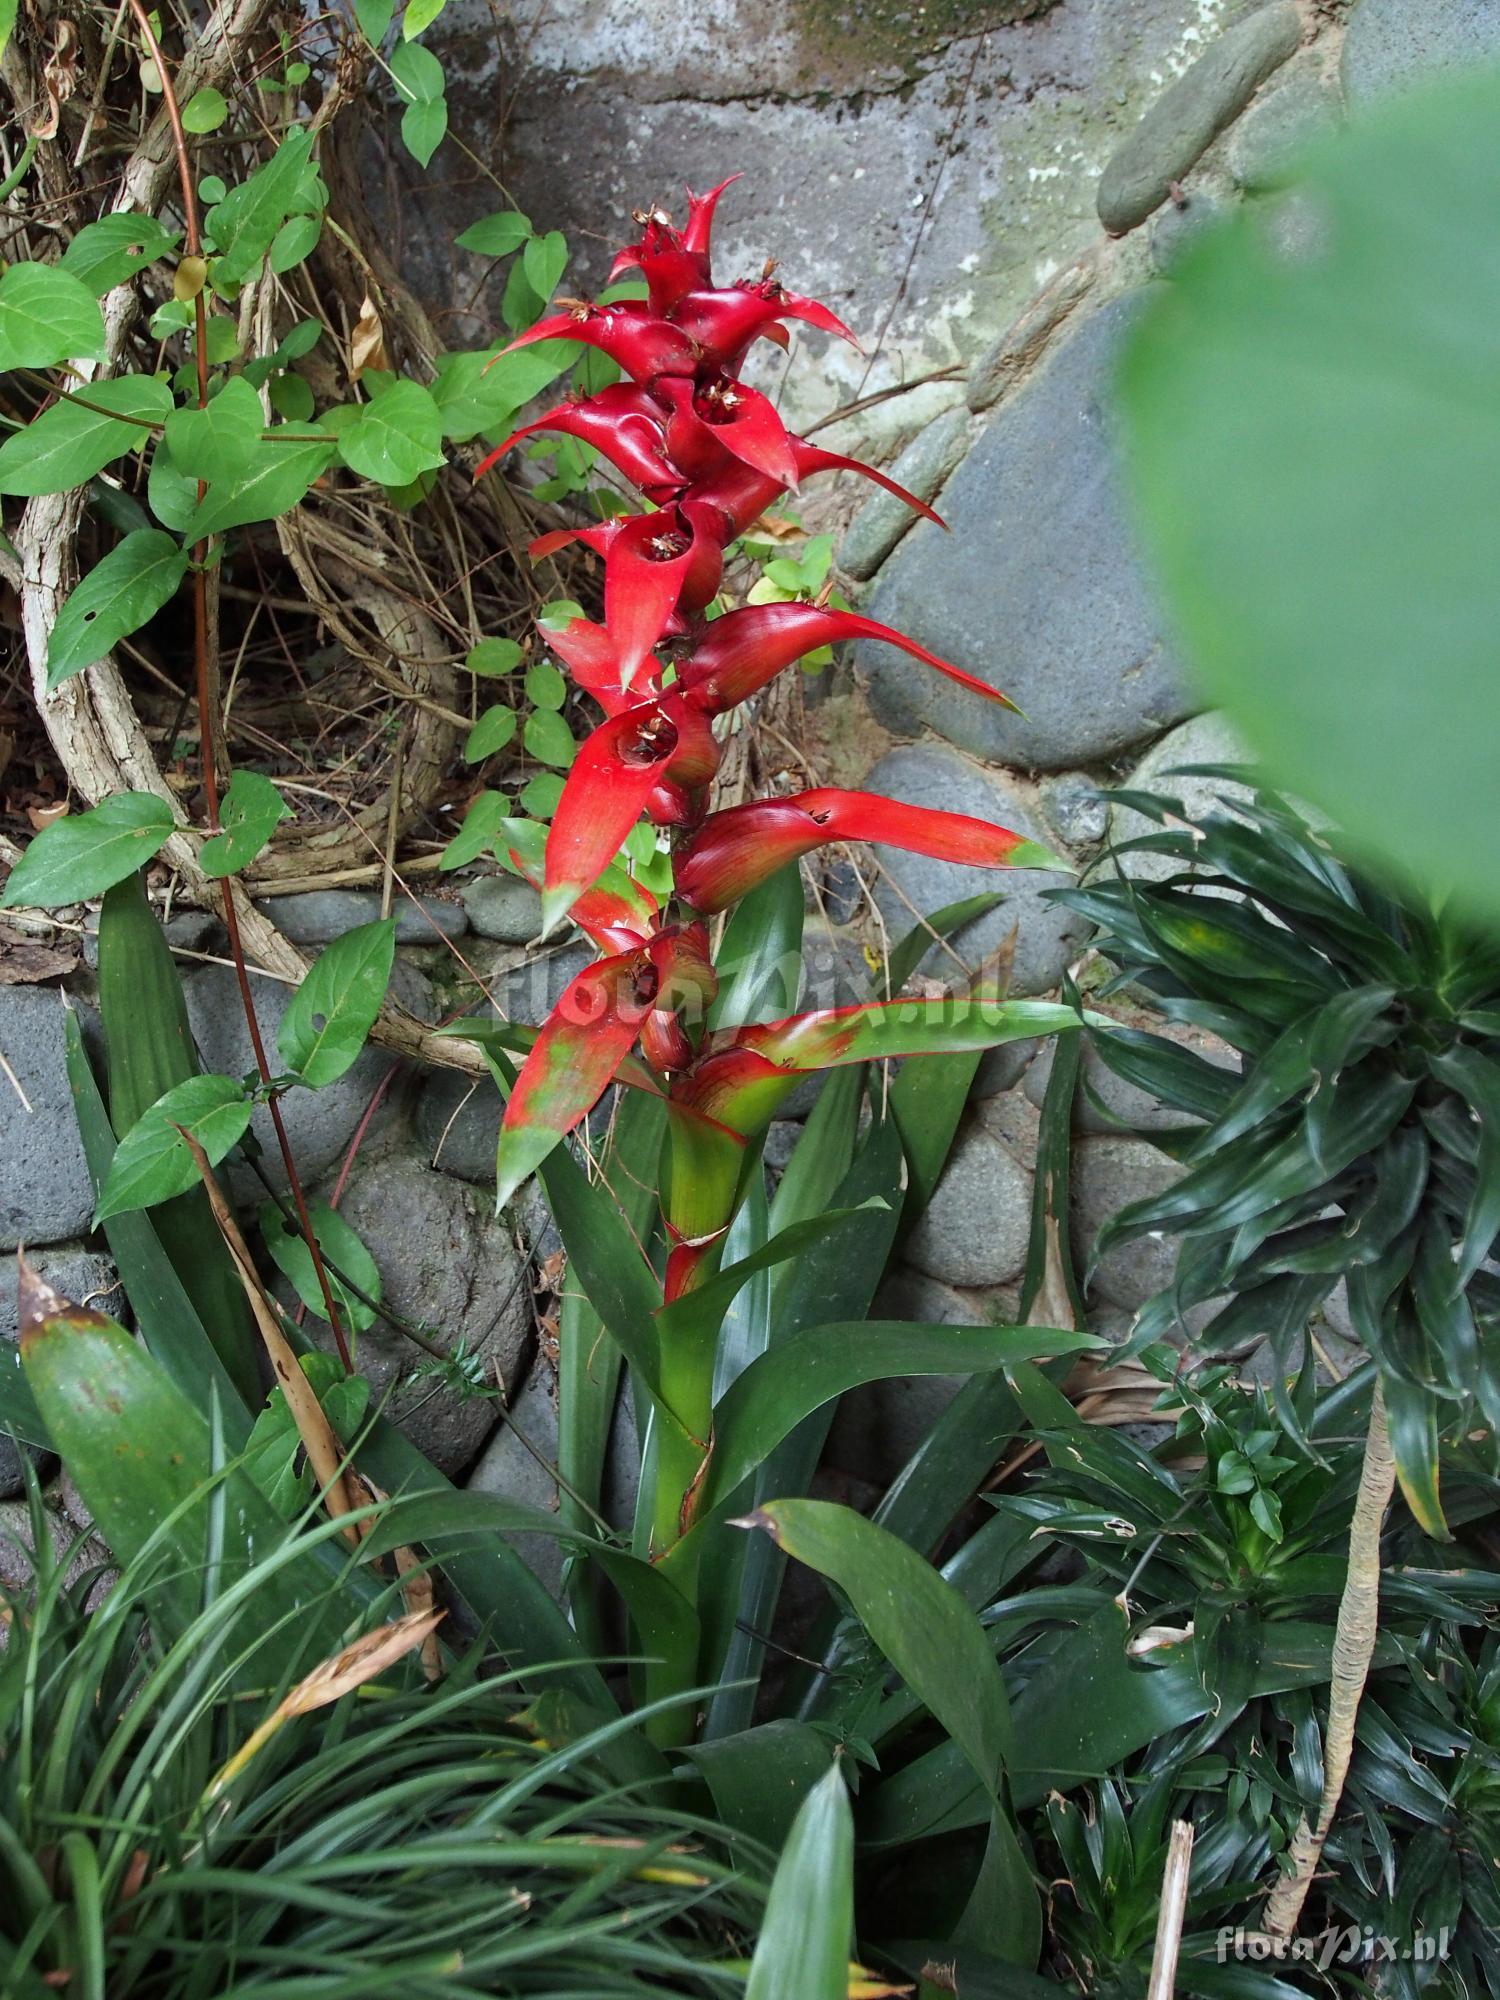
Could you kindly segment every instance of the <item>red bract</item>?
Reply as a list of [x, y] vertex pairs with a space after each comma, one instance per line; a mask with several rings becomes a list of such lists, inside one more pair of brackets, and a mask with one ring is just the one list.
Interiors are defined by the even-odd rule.
[[791, 664], [819, 648], [853, 638], [877, 639], [899, 648], [976, 693], [1012, 708], [1014, 704], [987, 684], [894, 629], [854, 613], [799, 601], [749, 606], [718, 619], [708, 626], [682, 668], [682, 683], [696, 701], [715, 714], [743, 702]]
[[543, 909], [544, 936], [613, 858], [654, 793], [669, 781], [685, 794], [706, 785], [717, 767], [718, 749], [705, 718], [674, 694], [627, 709], [597, 728], [582, 745], [571, 769], [547, 839]]
[[693, 375], [702, 359], [701, 352], [685, 330], [644, 310], [639, 304], [623, 303], [605, 306], [580, 301], [563, 313], [547, 317], [511, 341], [500, 353], [509, 353], [538, 342], [553, 339], [581, 341], [600, 350], [634, 380], [648, 386], [664, 375]]
[[678, 855], [675, 871], [676, 888], [685, 901], [703, 913], [716, 913], [739, 900], [781, 867], [832, 840], [872, 841], [970, 866], [1056, 868], [1063, 865], [1043, 846], [1007, 829], [968, 816], [906, 805], [875, 794], [820, 788], [784, 799], [754, 801], [711, 815]]
[[[772, 278], [715, 287], [708, 239], [721, 188], [691, 201], [682, 231], [659, 209], [639, 216], [641, 239], [618, 255], [611, 275], [638, 269], [647, 284], [647, 303], [569, 306], [511, 344], [570, 337], [600, 348], [632, 379], [538, 417], [498, 448], [547, 429], [590, 443], [643, 494], [649, 511], [547, 533], [532, 546], [537, 557], [579, 540], [604, 561], [603, 623], [580, 617], [544, 636], [605, 716], [579, 748], [548, 834], [526, 822], [505, 822], [498, 846], [542, 890], [544, 929], [566, 912], [606, 955], [573, 982], [530, 1048], [506, 1110], [497, 1168], [502, 1201], [588, 1111], [613, 1079], [660, 1091], [667, 1099], [669, 1167], [661, 1200], [670, 1253], [665, 1296], [675, 1298], [712, 1270], [742, 1182], [746, 1149], [803, 1072], [931, 1050], [971, 1050], [1077, 1023], [1070, 1009], [976, 998], [896, 1000], [739, 1028], [706, 1025], [717, 982], [700, 916], [720, 912], [783, 866], [830, 840], [874, 840], [975, 867], [1063, 867], [1046, 849], [1003, 827], [859, 793], [822, 789], [706, 813], [721, 751], [712, 724], [810, 652], [845, 639], [870, 638], [901, 648], [979, 696], [1006, 701], [986, 683], [907, 636], [851, 611], [800, 601], [707, 612], [721, 586], [725, 551], [785, 489], [816, 472], [856, 471], [936, 521], [938, 516], [884, 475], [790, 435], [770, 400], [738, 378], [746, 353], [759, 337], [785, 342], [789, 320], [854, 339], [833, 313]], [[676, 834], [674, 900], [661, 908], [619, 864], [620, 850], [642, 814]]]
[[587, 1115], [612, 1080], [654, 1011], [692, 1005], [701, 1007], [713, 997], [717, 982], [707, 956], [707, 938], [700, 925], [666, 929], [625, 951], [604, 957], [578, 974], [563, 993], [525, 1061], [508, 1102], [497, 1154], [498, 1202], [506, 1202], [559, 1141]]
[[702, 384], [679, 378], [661, 384], [661, 392], [672, 408], [664, 442], [671, 461], [695, 482], [711, 477], [723, 469], [726, 454], [759, 471], [779, 488], [795, 485], [798, 477], [794, 442], [771, 402], [758, 391], [727, 376], [717, 376]]
[[711, 229], [719, 197], [741, 175], [735, 173], [703, 197], [688, 191], [689, 217], [680, 234], [672, 225], [671, 217], [662, 211], [638, 212], [634, 219], [644, 227], [641, 242], [618, 251], [609, 274], [612, 282], [630, 270], [639, 269], [645, 277], [652, 311], [667, 315], [687, 292], [711, 282]]
[[566, 403], [514, 431], [481, 462], [474, 475], [477, 479], [490, 469], [519, 441], [540, 432], [556, 432], [579, 439], [598, 451], [652, 502], [659, 504], [679, 493], [687, 482], [666, 457], [666, 437], [660, 408], [643, 389], [618, 383], [587, 399]]

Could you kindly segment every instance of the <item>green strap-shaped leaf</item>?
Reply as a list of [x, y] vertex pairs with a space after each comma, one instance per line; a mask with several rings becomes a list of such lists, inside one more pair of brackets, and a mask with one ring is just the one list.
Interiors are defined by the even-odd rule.
[[1081, 1352], [1100, 1346], [1098, 1339], [1086, 1333], [1035, 1327], [985, 1328], [889, 1321], [859, 1321], [810, 1329], [753, 1360], [716, 1405], [709, 1505], [732, 1493], [803, 1419], [852, 1388], [876, 1381], [931, 1375], [962, 1376], [1001, 1371], [1023, 1362]]
[[[97, 993], [106, 1053], [109, 1114], [106, 1120], [86, 1060], [68, 1043], [68, 1064], [77, 1117], [99, 1196], [117, 1141], [166, 1092], [200, 1072], [180, 973], [146, 892], [143, 873], [137, 872], [105, 893], [99, 919]], [[179, 1312], [180, 1300], [161, 1304], [169, 1334], [196, 1346], [209, 1340], [247, 1403], [258, 1406], [262, 1395], [258, 1364], [262, 1349], [242, 1284], [200, 1185], [137, 1220], [159, 1243], [143, 1247], [148, 1262], [152, 1246], [164, 1251], [196, 1311]], [[120, 1215], [108, 1231], [135, 1318], [160, 1360], [156, 1319], [146, 1297], [159, 1289], [148, 1275], [127, 1269], [127, 1257], [114, 1241], [129, 1234], [126, 1218]], [[192, 1394], [202, 1385], [178, 1377]]]
[[1018, 1963], [1034, 1965], [1041, 1944], [1040, 1902], [1001, 1788], [1004, 1770], [1015, 1754], [1008, 1698], [990, 1643], [975, 1613], [923, 1556], [852, 1510], [813, 1500], [776, 1500], [757, 1509], [751, 1520], [769, 1533], [781, 1549], [837, 1583], [873, 1641], [962, 1752], [992, 1805], [992, 1833], [979, 1884], [992, 1947]]
[[283, 1016], [278, 1032], [278, 1048], [283, 1061], [310, 1087], [319, 1088], [340, 1078], [357, 1059], [384, 999], [394, 962], [395, 919], [383, 919], [352, 929], [325, 948], [294, 995]]
[[1478, 1120], [1480, 1131], [1475, 1190], [1465, 1219], [1463, 1239], [1453, 1280], [1457, 1290], [1466, 1287], [1481, 1263], [1489, 1256], [1500, 1227], [1500, 1066], [1476, 1049], [1456, 1047], [1430, 1059], [1434, 1072], [1457, 1091]]
[[[231, 1451], [241, 1447], [250, 1430], [250, 1409], [262, 1400], [258, 1377], [251, 1361], [260, 1344], [253, 1328], [214, 1302], [231, 1297], [206, 1256], [190, 1269], [191, 1296], [157, 1232], [157, 1223], [174, 1212], [171, 1205], [150, 1215], [141, 1210], [117, 1214], [103, 1228], [138, 1330], [148, 1350], [197, 1409], [208, 1409], [217, 1398], [222, 1433]], [[95, 1198], [100, 1195], [118, 1146], [84, 1046], [77, 1015], [70, 1012], [65, 1024], [65, 1056], [70, 1088]], [[203, 1218], [223, 1250], [211, 1214]], [[220, 1356], [221, 1350], [233, 1367], [233, 1377]]]
[[747, 2000], [846, 2000], [853, 1933], [854, 1863], [853, 1820], [842, 1770], [835, 1763], [810, 1791], [799, 1810], [779, 1859], [745, 1990]]
[[833, 1746], [829, 1734], [799, 1721], [782, 1718], [687, 1748], [685, 1754], [709, 1786], [719, 1818], [731, 1828], [777, 1851], [785, 1844], [800, 1805], [833, 1761]]
[[[849, 1319], [867, 1312], [890, 1252], [899, 1213], [902, 1167], [900, 1146], [890, 1122], [873, 1125], [861, 1143], [848, 1170], [827, 1199], [835, 1206], [861, 1210], [850, 1231], [826, 1238], [780, 1268], [773, 1289], [769, 1334], [771, 1352], [806, 1327]], [[717, 1737], [749, 1726], [766, 1633], [772, 1629], [785, 1566], [783, 1553], [768, 1540], [752, 1537], [738, 1562], [729, 1549], [700, 1563], [700, 1599], [711, 1638], [704, 1658], [724, 1683], [710, 1702], [707, 1734]], [[744, 1505], [786, 1491], [806, 1491], [832, 1417], [826, 1407], [805, 1420], [761, 1469]], [[771, 1213], [774, 1232], [780, 1206], [779, 1195]]]
[[795, 1016], [787, 1020], [745, 1027], [736, 1040], [790, 1070], [811, 1070], [852, 1063], [918, 1055], [987, 1050], [1013, 1040], [1079, 1029], [1085, 1019], [1074, 1009], [1043, 1001], [1004, 1001], [981, 998], [947, 997], [876, 1002]]
[[[285, 1531], [244, 1471], [234, 1466], [222, 1478], [226, 1516], [217, 1548], [210, 1423], [128, 1333], [100, 1314], [23, 1297], [22, 1352], [26, 1378], [61, 1456], [116, 1559], [129, 1564], [156, 1537], [166, 1558], [157, 1586], [155, 1612], [169, 1632], [182, 1630], [200, 1612], [211, 1548], [218, 1587], [275, 1550]], [[257, 1629], [267, 1632], [266, 1649], [254, 1666], [258, 1685], [277, 1664], [309, 1666], [335, 1649], [362, 1594], [337, 1585], [337, 1574], [309, 1550], [267, 1576], [257, 1604]], [[277, 1620], [291, 1613], [290, 1621], [273, 1634]]]
[[[1037, 1806], [1054, 1790], [1067, 1791], [1104, 1774], [1148, 1744], [1209, 1712], [1215, 1698], [1199, 1676], [1191, 1640], [1155, 1648], [1149, 1668], [1132, 1662], [1126, 1651], [1130, 1623], [1119, 1605], [1111, 1602], [1083, 1623], [1056, 1635], [1015, 1706], [1014, 1722], [1019, 1754], [1012, 1774], [1012, 1794], [1019, 1810]], [[958, 1745], [946, 1742], [879, 1782], [862, 1804], [861, 1838], [879, 1850], [983, 1823], [992, 1807]], [[1257, 1668], [1253, 1691], [1259, 1695], [1326, 1683], [1330, 1674], [1332, 1627], [1289, 1621], [1278, 1624]]]
[[38, 833], [10, 874], [0, 907], [53, 907], [100, 895], [152, 859], [172, 831], [174, 823], [170, 804], [152, 793], [119, 793], [89, 811], [63, 816]]
[[804, 968], [801, 949], [805, 909], [799, 868], [790, 864], [760, 884], [738, 904], [729, 918], [715, 962], [719, 978], [719, 990], [708, 1015], [710, 1028], [733, 1028], [752, 1022], [778, 1019], [796, 1004]]

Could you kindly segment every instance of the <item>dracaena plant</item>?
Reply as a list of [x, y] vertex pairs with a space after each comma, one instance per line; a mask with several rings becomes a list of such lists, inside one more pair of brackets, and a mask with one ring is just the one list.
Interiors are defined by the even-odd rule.
[[[861, 468], [790, 435], [770, 400], [741, 377], [757, 340], [787, 345], [790, 320], [854, 339], [827, 307], [786, 289], [774, 276], [720, 286], [711, 281], [709, 234], [723, 187], [690, 199], [683, 228], [657, 209], [638, 218], [643, 233], [614, 263], [644, 279], [645, 299], [601, 305], [575, 301], [522, 334], [513, 346], [565, 336], [599, 348], [629, 379], [536, 419], [514, 437], [551, 429], [587, 441], [640, 489], [647, 506], [593, 527], [557, 530], [532, 544], [538, 558], [575, 539], [603, 558], [603, 618], [538, 629], [604, 716], [579, 749], [548, 832], [511, 820], [498, 829], [496, 851], [541, 888], [544, 932], [569, 915], [601, 955], [572, 981], [535, 1038], [508, 1038], [526, 1057], [510, 1091], [497, 1153], [497, 1200], [504, 1204], [616, 1082], [662, 1099], [667, 1127], [660, 1174], [661, 1217], [668, 1251], [659, 1302], [669, 1311], [712, 1278], [738, 1204], [753, 1143], [802, 1075], [876, 1059], [972, 1050], [1077, 1024], [1074, 1011], [1045, 1003], [1007, 1003], [986, 994], [875, 1002], [770, 1020], [724, 1019], [711, 922], [778, 871], [831, 840], [871, 840], [991, 868], [1060, 865], [1030, 839], [974, 818], [826, 788], [711, 809], [722, 738], [715, 725], [809, 652], [860, 635], [899, 646], [974, 693], [1005, 701], [980, 680], [896, 631], [826, 603], [780, 602], [725, 608], [719, 598], [727, 549], [768, 505], [816, 471]], [[651, 1555], [666, 1561], [694, 1524], [711, 1484], [715, 1339], [682, 1315], [658, 1323], [647, 1389], [658, 1426]], [[615, 859], [642, 816], [670, 833], [672, 892], [656, 896]]]
[[1500, 1212], [1500, 951], [1432, 900], [1396, 899], [1349, 864], [1335, 835], [1313, 829], [1285, 800], [1254, 792], [1231, 813], [1209, 812], [1190, 825], [1179, 802], [1123, 795], [1164, 828], [1126, 845], [1169, 865], [1161, 882], [1121, 878], [1061, 895], [1105, 926], [1102, 948], [1119, 965], [1119, 982], [1143, 985], [1171, 1017], [1214, 1030], [1241, 1053], [1239, 1077], [1148, 1034], [1100, 1040], [1104, 1061], [1205, 1123], [1175, 1136], [1187, 1172], [1164, 1192], [1127, 1206], [1103, 1231], [1095, 1251], [1151, 1233], [1183, 1236], [1175, 1282], [1144, 1307], [1134, 1339], [1169, 1330], [1187, 1309], [1229, 1295], [1202, 1337], [1225, 1345], [1266, 1337], [1284, 1372], [1276, 1387], [1279, 1418], [1301, 1450], [1311, 1449], [1284, 1377], [1288, 1346], [1342, 1279], [1353, 1329], [1377, 1364], [1339, 1614], [1320, 1803], [1299, 1825], [1263, 1918], [1272, 1937], [1292, 1937], [1339, 1813], [1379, 1627], [1382, 1525], [1396, 1484], [1428, 1533], [1449, 1536], [1439, 1475], [1445, 1431], [1449, 1466], [1470, 1455], [1492, 1470], [1500, 1397], [1495, 1330], [1500, 1304], [1493, 1264]]
[[[1439, 1434], [1459, 1429], [1492, 1435], [1500, 1416], [1499, 1288], [1491, 1259], [1500, 1225], [1500, 948], [1447, 913], [1394, 897], [1345, 860], [1336, 837], [1313, 829], [1284, 799], [1261, 793], [1189, 821], [1179, 800], [1122, 794], [1162, 827], [1120, 849], [1165, 860], [1171, 872], [1157, 882], [1121, 877], [1055, 893], [1102, 925], [1101, 951], [1171, 1019], [1211, 1029], [1240, 1053], [1239, 1076], [1141, 1032], [1099, 1036], [1100, 1058], [1200, 1124], [1183, 1129], [1174, 1146], [1189, 1171], [1165, 1192], [1124, 1208], [1110, 1223], [1095, 1252], [1159, 1230], [1185, 1239], [1174, 1284], [1143, 1307], [1134, 1338], [1139, 1343], [1179, 1328], [1182, 1314], [1211, 1300], [1225, 1300], [1201, 1338], [1224, 1348], [1264, 1334], [1284, 1364], [1308, 1320], [1343, 1280], [1354, 1333], [1378, 1363], [1399, 1478], [1409, 1504], [1430, 1533], [1445, 1532], [1439, 1489]], [[1282, 1422], [1299, 1430], [1293, 1399], [1277, 1393]]]

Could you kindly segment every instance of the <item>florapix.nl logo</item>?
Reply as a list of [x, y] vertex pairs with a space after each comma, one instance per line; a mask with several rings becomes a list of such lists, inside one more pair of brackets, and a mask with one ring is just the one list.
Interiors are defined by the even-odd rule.
[[1335, 1966], [1393, 1963], [1423, 1964], [1445, 1961], [1449, 1954], [1450, 1929], [1445, 1926], [1404, 1939], [1381, 1934], [1372, 1926], [1349, 1925], [1329, 1928], [1320, 1934], [1288, 1938], [1274, 1937], [1264, 1932], [1228, 1927], [1218, 1930], [1215, 1955], [1220, 1964], [1233, 1961], [1276, 1961], [1309, 1964], [1324, 1972]]

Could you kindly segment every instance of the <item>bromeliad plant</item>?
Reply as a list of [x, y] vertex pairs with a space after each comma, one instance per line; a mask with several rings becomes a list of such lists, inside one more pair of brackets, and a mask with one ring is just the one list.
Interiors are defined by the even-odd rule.
[[[656, 1430], [656, 1495], [649, 1549], [666, 1561], [695, 1524], [712, 1480], [717, 1319], [685, 1303], [714, 1277], [758, 1135], [803, 1074], [885, 1058], [970, 1051], [1078, 1024], [1072, 1009], [983, 995], [884, 1001], [761, 1021], [726, 1005], [724, 948], [716, 961], [708, 921], [827, 841], [870, 839], [975, 866], [1058, 868], [1057, 859], [1023, 836], [973, 818], [825, 788], [710, 811], [721, 742], [714, 725], [807, 653], [855, 635], [886, 640], [981, 696], [1006, 698], [902, 634], [826, 602], [717, 607], [727, 547], [776, 499], [814, 471], [861, 468], [790, 435], [770, 401], [740, 374], [757, 339], [787, 345], [789, 320], [854, 339], [827, 307], [789, 291], [768, 270], [760, 280], [716, 287], [710, 273], [710, 225], [726, 184], [690, 202], [682, 230], [658, 209], [639, 217], [643, 235], [614, 264], [645, 279], [646, 299], [603, 305], [576, 302], [522, 334], [513, 347], [565, 336], [598, 348], [631, 379], [541, 416], [506, 442], [548, 429], [587, 441], [643, 492], [647, 510], [540, 538], [535, 557], [579, 539], [603, 559], [603, 621], [538, 628], [605, 716], [578, 752], [548, 833], [519, 820], [500, 824], [496, 852], [541, 888], [545, 932], [569, 914], [602, 955], [574, 979], [535, 1038], [494, 1030], [490, 1040], [527, 1053], [510, 1093], [497, 1155], [497, 1200], [504, 1204], [616, 1082], [661, 1098], [667, 1123], [659, 1192], [668, 1250], [658, 1318], [641, 1357]], [[673, 842], [673, 892], [657, 897], [614, 859], [643, 814]]]

